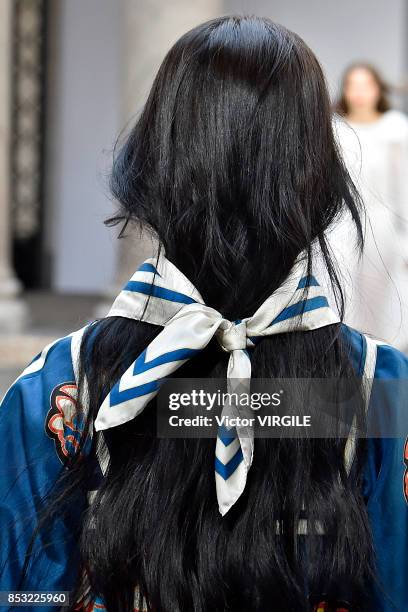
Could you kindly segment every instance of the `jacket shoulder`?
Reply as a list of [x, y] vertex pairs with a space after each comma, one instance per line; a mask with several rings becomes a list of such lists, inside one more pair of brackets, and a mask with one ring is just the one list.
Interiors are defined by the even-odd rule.
[[400, 350], [388, 343], [367, 333], [364, 333], [343, 323], [341, 328], [342, 334], [348, 348], [350, 357], [358, 375], [366, 375], [373, 378], [408, 378], [408, 356]]
[[4, 439], [12, 440], [28, 434], [31, 441], [27, 452], [30, 454], [40, 450], [45, 452], [49, 447], [49, 443], [54, 446], [60, 464], [64, 462], [67, 456], [75, 445], [80, 433], [80, 416], [77, 410], [77, 391], [80, 343], [83, 335], [88, 325], [63, 337], [57, 339], [45, 346], [39, 354], [35, 356], [10, 387], [6, 393], [0, 405], [0, 425]]

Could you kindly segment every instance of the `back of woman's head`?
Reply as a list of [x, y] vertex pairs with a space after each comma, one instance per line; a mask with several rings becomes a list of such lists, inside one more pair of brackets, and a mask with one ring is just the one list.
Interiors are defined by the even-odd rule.
[[[339, 287], [324, 232], [346, 206], [359, 225], [357, 194], [336, 149], [332, 131], [329, 101], [322, 71], [313, 53], [298, 36], [264, 18], [227, 16], [204, 23], [182, 36], [166, 55], [140, 117], [116, 157], [112, 174], [112, 189], [123, 210], [110, 222], [136, 220], [153, 232], [168, 257], [199, 290], [205, 302], [229, 318], [251, 316], [258, 305], [281, 283], [301, 251], [311, 254], [314, 241], [320, 244], [333, 285]], [[81, 558], [94, 592], [102, 594], [110, 611], [132, 610], [134, 585], [138, 584], [156, 612], [292, 611], [310, 610], [309, 592], [328, 593], [333, 601], [346, 594], [360, 604], [370, 566], [371, 543], [359, 483], [361, 465], [359, 452], [353, 478], [348, 478], [344, 466], [345, 439], [259, 439], [244, 493], [224, 518], [218, 513], [214, 477], [214, 439], [159, 439], [154, 436], [158, 403], [154, 399], [137, 419], [105, 432], [93, 432], [92, 449], [96, 450], [102, 433], [110, 451], [109, 469], [85, 518], [80, 542]], [[103, 398], [161, 327], [120, 317], [108, 317], [90, 328], [82, 343], [79, 398], [85, 388], [84, 372], [87, 376], [89, 432]], [[299, 331], [264, 338], [251, 352], [252, 375], [257, 378], [349, 375], [351, 368], [340, 337], [339, 324], [303, 333]], [[181, 377], [226, 377], [227, 354], [212, 340], [207, 347], [178, 370]], [[74, 467], [65, 499], [87, 485], [89, 469], [79, 456], [70, 467]], [[307, 539], [299, 534], [297, 527], [306, 516], [312, 531]], [[315, 530], [317, 522], [325, 528], [324, 537]]]
[[314, 54], [299, 36], [265, 18], [246, 16], [226, 16], [203, 23], [182, 36], [168, 52], [158, 72], [143, 112], [116, 158], [111, 181], [113, 194], [122, 205], [124, 217], [138, 220], [153, 231], [168, 256], [199, 289], [205, 301], [231, 317], [251, 315], [255, 307], [287, 274], [296, 256], [318, 238], [324, 254], [328, 256], [324, 232], [345, 205], [349, 207], [358, 226], [357, 199], [354, 189], [336, 149], [332, 131], [329, 99], [322, 70]]

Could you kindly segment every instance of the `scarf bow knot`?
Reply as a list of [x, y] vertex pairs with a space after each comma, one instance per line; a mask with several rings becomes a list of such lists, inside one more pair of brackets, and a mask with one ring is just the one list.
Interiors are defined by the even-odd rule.
[[221, 347], [224, 351], [229, 352], [246, 349], [248, 344], [247, 333], [247, 328], [246, 321], [232, 322], [224, 319], [221, 324], [216, 333], [216, 336]]
[[[330, 307], [324, 291], [315, 278], [306, 273], [305, 257], [301, 253], [284, 283], [265, 300], [252, 316], [243, 320], [228, 321], [216, 310], [206, 305], [198, 291], [182, 272], [163, 255], [144, 261], [116, 298], [107, 316], [119, 316], [142, 321], [163, 327], [161, 331], [115, 383], [99, 408], [94, 424], [96, 431], [103, 430], [128, 422], [139, 415], [159, 391], [161, 382], [208, 345], [212, 338], [216, 337], [222, 349], [230, 353], [227, 371], [227, 388], [230, 393], [244, 389], [248, 390], [251, 376], [251, 360], [247, 348], [256, 346], [257, 340], [263, 337], [295, 330], [308, 331], [339, 322], [339, 317]], [[228, 428], [220, 425], [215, 446], [215, 482], [220, 514], [224, 515], [238, 499], [244, 490], [254, 451], [253, 427]], [[223, 407], [222, 415], [239, 415], [241, 407], [227, 402]]]

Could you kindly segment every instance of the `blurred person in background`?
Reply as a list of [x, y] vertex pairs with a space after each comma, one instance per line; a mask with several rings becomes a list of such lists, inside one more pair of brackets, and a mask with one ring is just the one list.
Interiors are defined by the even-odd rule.
[[395, 345], [405, 351], [408, 347], [408, 119], [402, 112], [391, 108], [388, 86], [376, 68], [366, 63], [355, 63], [346, 70], [342, 81], [340, 97], [335, 107], [335, 129], [349, 171], [362, 196], [365, 207], [364, 224], [364, 250], [361, 258], [357, 259], [355, 245], [356, 237], [352, 221], [348, 215], [332, 232], [331, 244], [340, 261], [348, 290], [345, 319], [349, 324]]

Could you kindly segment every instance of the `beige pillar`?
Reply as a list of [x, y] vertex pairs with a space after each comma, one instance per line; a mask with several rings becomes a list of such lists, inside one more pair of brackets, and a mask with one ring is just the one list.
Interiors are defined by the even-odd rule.
[[[162, 0], [123, 0], [119, 5], [122, 11], [122, 41], [123, 65], [122, 80], [123, 102], [122, 107], [123, 125], [132, 125], [136, 120], [146, 99], [156, 73], [167, 51], [182, 34], [196, 25], [222, 13], [222, 0], [175, 0], [169, 3]], [[126, 232], [129, 236], [119, 241], [117, 269], [114, 282], [107, 296], [107, 302], [100, 305], [97, 310], [96, 316], [104, 316], [110, 304], [110, 300], [120, 289], [144, 259], [154, 254], [156, 246], [148, 236], [140, 236], [139, 232], [132, 231], [128, 228]]]
[[11, 21], [13, 0], [1, 0], [0, 5], [0, 334], [13, 333], [22, 329], [27, 319], [27, 311], [24, 302], [17, 297], [20, 290], [20, 285], [13, 272], [11, 261], [10, 226], [10, 172], [9, 161], [10, 139], [10, 96], [11, 74], [11, 46], [12, 38]]

